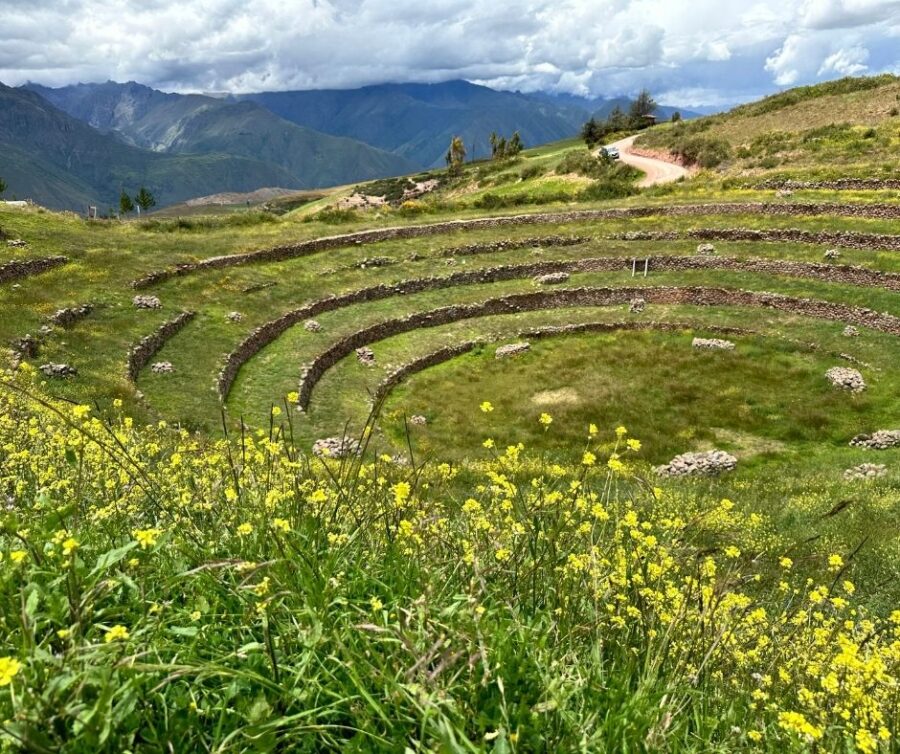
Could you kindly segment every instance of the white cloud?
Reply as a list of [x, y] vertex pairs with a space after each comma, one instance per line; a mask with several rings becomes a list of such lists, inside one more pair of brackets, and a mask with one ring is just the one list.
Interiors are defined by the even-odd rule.
[[543, 89], [593, 95], [631, 93], [646, 85], [657, 91], [704, 91], [706, 101], [731, 100], [772, 87], [815, 81], [822, 77], [892, 69], [900, 65], [900, 0], [673, 0], [402, 0], [197, 0], [107, 0], [34, 0], [20, 4], [0, 0], [0, 81], [16, 85], [31, 80], [52, 85], [101, 80], [135, 80], [175, 91], [238, 91], [357, 86], [388, 81], [441, 81], [459, 77], [527, 91]]
[[860, 46], [856, 46], [848, 49], [842, 49], [828, 56], [819, 68], [818, 75], [822, 76], [832, 73], [839, 74], [843, 76], [855, 76], [865, 73], [868, 69], [866, 62], [870, 56], [868, 50]]

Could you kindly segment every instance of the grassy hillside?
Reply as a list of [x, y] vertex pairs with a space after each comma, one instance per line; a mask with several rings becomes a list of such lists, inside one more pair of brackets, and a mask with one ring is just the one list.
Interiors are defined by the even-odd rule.
[[853, 78], [790, 90], [735, 109], [727, 113], [684, 123], [658, 127], [640, 139], [639, 146], [666, 150], [686, 156], [689, 160], [731, 175], [762, 175], [775, 171], [802, 171], [822, 177], [860, 176], [896, 176], [900, 146], [900, 78], [887, 75], [872, 78]]
[[[601, 163], [574, 140], [527, 151], [514, 160], [466, 164], [457, 176], [434, 170], [437, 191], [403, 203], [406, 178], [277, 200], [284, 210], [217, 207], [217, 213], [111, 222], [0, 204], [0, 525], [0, 749], [43, 752], [300, 751], [507, 753], [590, 751], [892, 754], [898, 748], [900, 659], [900, 191], [883, 184], [808, 186], [780, 196], [754, 172], [742, 178], [709, 170], [676, 184], [639, 190], [628, 168]], [[401, 200], [360, 209], [336, 205], [357, 191]], [[872, 168], [870, 152], [828, 166], [833, 176]], [[784, 116], [814, 101], [799, 93], [778, 101]], [[798, 158], [792, 176], [815, 179], [821, 169]]]

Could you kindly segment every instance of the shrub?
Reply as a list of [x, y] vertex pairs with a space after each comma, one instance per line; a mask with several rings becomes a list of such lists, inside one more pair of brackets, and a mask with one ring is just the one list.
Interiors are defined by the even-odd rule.
[[359, 215], [355, 210], [348, 208], [327, 207], [315, 213], [304, 218], [303, 222], [321, 222], [326, 224], [335, 225], [345, 224], [353, 222], [359, 219]]
[[546, 168], [542, 165], [538, 164], [529, 164], [522, 169], [520, 176], [522, 181], [530, 180], [542, 175], [546, 172]]

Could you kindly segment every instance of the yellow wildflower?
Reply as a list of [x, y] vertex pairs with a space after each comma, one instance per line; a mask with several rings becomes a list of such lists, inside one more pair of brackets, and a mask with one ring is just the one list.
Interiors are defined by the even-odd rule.
[[126, 627], [122, 625], [115, 625], [106, 631], [104, 638], [105, 643], [109, 643], [121, 640], [127, 640], [130, 635]]
[[13, 678], [17, 675], [21, 668], [21, 664], [16, 658], [8, 657], [0, 657], [0, 687], [7, 686], [11, 684]]
[[480, 404], [480, 410], [484, 413], [491, 413], [494, 409], [493, 405], [489, 401], [485, 401]]

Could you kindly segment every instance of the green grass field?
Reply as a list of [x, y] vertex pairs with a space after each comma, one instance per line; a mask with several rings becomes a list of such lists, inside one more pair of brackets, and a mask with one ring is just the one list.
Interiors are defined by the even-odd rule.
[[[785, 198], [758, 183], [776, 170], [749, 165], [770, 156], [791, 176], [864, 175], [895, 146], [896, 117], [866, 119], [875, 88], [851, 91], [803, 92], [713, 121], [753, 155], [678, 184], [637, 191], [629, 171], [584, 165], [585, 148], [574, 140], [528, 150], [515, 162], [473, 164], [416, 205], [361, 211], [328, 209], [350, 186], [283, 212], [233, 208], [117, 223], [0, 205], [0, 229], [26, 247], [0, 246], [0, 263], [66, 255], [67, 265], [0, 284], [0, 342], [6, 348], [0, 395], [0, 492], [6, 501], [0, 533], [0, 749], [45, 752], [588, 752], [896, 752], [900, 665], [900, 447], [870, 451], [848, 445], [855, 435], [900, 428], [900, 288], [896, 190], [800, 190]], [[658, 207], [642, 218], [568, 219], [480, 227], [335, 247], [293, 259], [196, 270], [135, 291], [131, 281], [177, 265], [362, 230], [541, 212]], [[717, 241], [707, 266], [689, 268], [704, 234], [729, 229], [884, 234], [888, 240], [825, 259], [830, 242]], [[633, 288], [626, 299], [602, 306], [583, 302], [438, 321], [433, 312], [538, 292]], [[630, 299], [671, 288], [740, 291], [818, 301], [818, 316], [764, 306], [653, 302], [633, 314]], [[215, 386], [225, 360], [261, 327], [304, 306], [367, 288], [369, 300], [324, 307], [308, 330], [302, 318], [248, 356], [223, 401]], [[297, 406], [303, 368], [365, 329], [428, 313], [433, 319], [406, 331], [380, 330], [317, 374], [306, 411]], [[680, 453], [716, 449], [735, 455], [737, 467], [719, 477], [667, 478], [653, 471]], [[183, 310], [197, 316], [163, 343], [132, 382], [126, 368], [129, 350]], [[725, 213], [717, 205], [730, 202], [825, 203], [819, 214]], [[373, 405], [373, 398], [395, 369], [468, 342], [469, 351], [409, 375]], [[366, 446], [361, 457], [316, 458], [314, 442], [346, 434]], [[834, 366], [858, 368], [868, 388], [855, 394], [832, 387], [824, 374]], [[56, 309], [87, 303], [95, 309], [70, 327], [45, 328]], [[821, 116], [843, 96], [852, 127], [822, 130]], [[571, 275], [552, 287], [535, 282], [533, 266], [547, 262]], [[728, 338], [732, 352], [692, 349], [694, 336]], [[79, 373], [67, 379], [46, 378], [38, 368], [47, 363], [71, 364]], [[844, 477], [863, 463], [884, 464], [884, 474], [863, 480]], [[787, 136], [761, 137], [772, 117], [797, 125]], [[494, 349], [524, 339], [529, 351], [500, 361]], [[536, 337], [529, 331], [591, 325], [595, 331]], [[35, 335], [38, 355], [15, 354], [15, 341]], [[672, 240], [622, 240], [635, 231], [672, 233]], [[138, 310], [134, 295], [158, 295], [161, 309]], [[680, 203], [708, 205], [687, 216], [663, 214]], [[632, 277], [631, 259], [650, 259], [649, 275]], [[881, 208], [881, 219], [852, 216], [851, 208]], [[409, 292], [379, 289], [411, 280], [422, 288]], [[353, 352], [371, 347], [375, 364], [364, 365]], [[154, 362], [172, 362], [173, 373], [154, 373]]]

